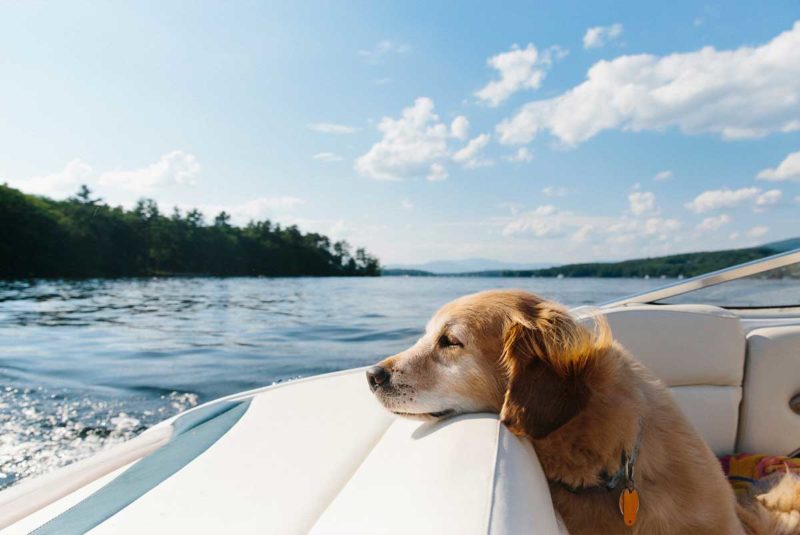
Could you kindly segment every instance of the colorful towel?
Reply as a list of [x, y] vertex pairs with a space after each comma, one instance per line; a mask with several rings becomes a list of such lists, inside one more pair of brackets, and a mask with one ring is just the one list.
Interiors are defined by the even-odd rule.
[[784, 473], [788, 471], [800, 475], [800, 458], [743, 453], [735, 455], [726, 455], [719, 459], [724, 472], [737, 495], [748, 493], [753, 485], [774, 473]]

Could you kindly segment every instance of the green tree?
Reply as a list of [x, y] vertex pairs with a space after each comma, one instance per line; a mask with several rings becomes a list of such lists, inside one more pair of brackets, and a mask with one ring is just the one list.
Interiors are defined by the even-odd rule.
[[315, 233], [304, 233], [295, 226], [284, 227], [268, 220], [252, 221], [243, 227], [232, 225], [230, 213], [220, 212], [208, 226], [202, 213], [195, 208], [183, 213], [176, 207], [169, 216], [161, 213], [157, 204], [152, 199], [140, 199], [131, 210], [107, 205], [84, 184], [75, 195], [64, 201], [56, 201], [43, 197], [28, 195], [2, 184], [0, 193], [0, 278], [132, 276], [183, 274], [288, 276], [312, 275], [327, 276], [336, 275], [373, 276], [381, 274], [378, 262], [361, 248], [352, 258], [347, 242], [332, 243], [328, 237]]

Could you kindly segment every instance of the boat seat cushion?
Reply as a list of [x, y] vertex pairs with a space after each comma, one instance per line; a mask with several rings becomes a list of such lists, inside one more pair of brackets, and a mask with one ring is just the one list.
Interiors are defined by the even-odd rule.
[[636, 305], [611, 309], [605, 313], [615, 337], [639, 360], [669, 386], [705, 385], [742, 386], [745, 351], [744, 333], [738, 316], [721, 308], [705, 305]]
[[744, 385], [744, 397], [741, 408], [738, 451], [780, 455], [786, 455], [800, 447], [800, 416], [792, 411], [789, 405], [790, 400], [800, 393], [800, 326], [782, 326], [757, 329], [749, 332], [747, 338], [747, 362]]
[[616, 339], [635, 357], [670, 387], [675, 400], [686, 416], [716, 454], [721, 455], [731, 453], [735, 450], [741, 397], [745, 350], [744, 334], [738, 317], [730, 312], [720, 308], [706, 305], [633, 305], [604, 311]]
[[398, 418], [322, 515], [310, 533], [314, 535], [405, 535], [409, 534], [512, 535], [531, 532], [533, 525], [537, 535], [554, 535], [564, 533], [552, 505], [548, 484], [531, 444], [511, 434], [494, 414], [472, 414], [436, 423], [426, 423]]

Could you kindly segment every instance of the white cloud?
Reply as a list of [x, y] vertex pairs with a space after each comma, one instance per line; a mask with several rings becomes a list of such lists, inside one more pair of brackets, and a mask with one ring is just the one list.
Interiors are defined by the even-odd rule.
[[529, 234], [539, 238], [555, 236], [561, 234], [562, 226], [560, 218], [554, 217], [558, 211], [557, 208], [551, 205], [542, 205], [530, 212], [523, 214], [505, 225], [502, 231], [503, 235], [507, 236], [521, 234]]
[[75, 193], [81, 184], [89, 183], [93, 173], [92, 166], [79, 159], [75, 159], [66, 164], [63, 170], [55, 173], [23, 179], [9, 181], [10, 185], [27, 193], [57, 198], [62, 198]]
[[409, 210], [414, 208], [414, 203], [407, 199], [405, 199], [401, 201], [401, 207], [405, 209]]
[[348, 225], [345, 221], [340, 219], [335, 222], [330, 228], [327, 233], [331, 238], [335, 240], [339, 240], [347, 238], [351, 236], [354, 230], [352, 226]]
[[774, 205], [778, 203], [782, 197], [782, 192], [776, 189], [772, 189], [765, 192], [759, 195], [756, 199], [755, 204], [757, 208], [762, 208]]
[[776, 168], [766, 168], [758, 173], [757, 178], [761, 180], [772, 181], [800, 181], [800, 150], [789, 154]]
[[670, 179], [674, 176], [672, 171], [668, 170], [664, 170], [656, 174], [653, 178], [654, 181], [662, 181]]
[[565, 197], [568, 193], [568, 189], [563, 187], [547, 186], [541, 190], [542, 194], [548, 197]]
[[644, 220], [623, 217], [612, 220], [596, 230], [606, 236], [606, 243], [618, 245], [630, 244], [639, 240], [644, 240], [644, 243], [650, 243], [655, 239], [663, 242], [675, 237], [675, 233], [682, 227], [682, 223], [676, 219], [670, 218], [651, 217]]
[[509, 162], [516, 163], [529, 162], [533, 160], [533, 155], [530, 150], [526, 147], [520, 147], [514, 154], [504, 157], [505, 160]]
[[759, 238], [763, 236], [769, 232], [769, 227], [765, 226], [755, 226], [747, 232], [748, 237], [755, 238]]
[[507, 209], [513, 215], [517, 215], [520, 211], [521, 207], [518, 203], [514, 202], [503, 202], [496, 205], [502, 208]]
[[433, 163], [430, 167], [429, 172], [426, 178], [430, 181], [439, 181], [446, 180], [449, 175], [446, 169], [443, 164], [437, 163]]
[[363, 175], [379, 180], [395, 180], [428, 175], [429, 180], [442, 180], [448, 176], [443, 164], [450, 156], [448, 142], [456, 134], [463, 134], [464, 124], [459, 120], [454, 129], [442, 122], [434, 112], [434, 103], [430, 98], [421, 97], [416, 99], [413, 105], [404, 109], [399, 118], [384, 117], [376, 127], [382, 134], [382, 139], [373, 145], [369, 151], [356, 160], [356, 170]]
[[607, 43], [618, 38], [622, 34], [623, 26], [621, 23], [616, 23], [609, 26], [598, 26], [587, 29], [587, 30], [583, 38], [583, 45], [585, 49], [588, 49], [601, 47]]
[[758, 198], [762, 190], [756, 187], [748, 187], [735, 190], [727, 188], [706, 191], [700, 194], [691, 201], [683, 205], [688, 209], [696, 213], [702, 213], [721, 208], [732, 208], [750, 202], [755, 202]]
[[619, 245], [623, 245], [628, 246], [636, 240], [636, 235], [631, 233], [627, 234], [615, 233], [610, 236], [606, 239], [606, 243], [610, 244]]
[[540, 132], [548, 131], [566, 145], [576, 145], [607, 129], [620, 129], [628, 131], [662, 130], [674, 127], [688, 134], [713, 133], [728, 139], [753, 138], [780, 131], [786, 132], [800, 129], [800, 64], [797, 60], [797, 51], [800, 47], [800, 20], [790, 29], [761, 46], [719, 51], [709, 46], [693, 52], [657, 56], [646, 54], [620, 56], [610, 61], [599, 61], [589, 69], [586, 81], [556, 97], [527, 103], [515, 116], [500, 123], [497, 128], [501, 142], [509, 144], [526, 144]]
[[555, 206], [551, 205], [541, 205], [534, 210], [534, 213], [538, 215], [547, 216], [555, 214], [559, 210]]
[[729, 239], [731, 241], [735, 241], [739, 239], [740, 237], [740, 233], [736, 231], [735, 231], [731, 233], [730, 232]]
[[124, 190], [140, 194], [151, 193], [158, 187], [169, 183], [194, 185], [196, 177], [200, 170], [200, 165], [195, 156], [180, 150], [176, 150], [162, 156], [158, 161], [145, 167], [131, 170], [117, 170], [104, 172], [99, 176], [98, 183], [103, 186], [112, 186]]
[[341, 124], [322, 122], [320, 123], [312, 123], [308, 125], [308, 128], [316, 132], [332, 134], [351, 134], [359, 131], [361, 128]]
[[195, 181], [201, 167], [196, 157], [179, 149], [165, 154], [154, 163], [138, 169], [106, 171], [98, 174], [89, 164], [79, 159], [71, 160], [62, 171], [46, 175], [8, 181], [10, 185], [28, 193], [43, 195], [53, 198], [63, 198], [76, 193], [80, 184], [86, 184], [95, 190], [99, 189], [100, 196], [112, 203], [131, 204], [136, 197], [150, 194], [172, 185], [195, 185]]
[[463, 164], [466, 168], [473, 168], [490, 165], [492, 161], [481, 157], [480, 153], [490, 140], [489, 134], [481, 134], [468, 142], [466, 146], [454, 153], [452, 157], [453, 161]]
[[305, 203], [305, 200], [292, 196], [280, 196], [276, 197], [260, 197], [246, 202], [236, 207], [233, 211], [242, 214], [250, 215], [255, 218], [260, 214], [265, 214], [270, 211], [281, 210], [291, 210]]
[[223, 211], [230, 215], [233, 224], [244, 224], [254, 220], [262, 220], [292, 211], [307, 202], [303, 199], [292, 196], [277, 196], [275, 197], [258, 197], [242, 203], [234, 204], [202, 204], [198, 205], [178, 204], [179, 208], [186, 211], [196, 208], [206, 216], [207, 220], [212, 218]]
[[630, 193], [628, 197], [631, 214], [632, 213], [637, 216], [650, 212], [655, 212], [656, 208], [655, 199], [655, 195], [651, 192], [633, 191], [635, 192]]
[[411, 48], [409, 45], [401, 43], [396, 43], [390, 40], [382, 40], [370, 49], [359, 50], [358, 53], [364, 60], [370, 63], [378, 63], [388, 55], [393, 54], [399, 54], [401, 55], [407, 53]]
[[469, 128], [469, 123], [468, 119], [464, 116], [458, 116], [452, 121], [451, 126], [451, 132], [452, 136], [458, 139], [462, 140], [466, 140], [468, 136]]
[[[552, 63], [551, 52], [540, 53], [534, 45], [529, 43], [526, 48], [522, 49], [516, 44], [511, 47], [510, 51], [498, 54], [489, 58], [486, 63], [492, 68], [498, 71], [501, 79], [492, 81], [475, 93], [478, 98], [493, 107], [498, 105], [520, 90], [539, 88], [547, 70]], [[557, 53], [561, 53], [561, 49], [556, 49]]]
[[726, 214], [721, 214], [718, 216], [713, 216], [703, 219], [703, 221], [696, 226], [697, 230], [704, 232], [712, 232], [717, 230], [723, 226], [731, 222], [733, 220]]
[[643, 232], [646, 236], [657, 235], [661, 235], [663, 239], [667, 237], [667, 233], [674, 232], [680, 229], [682, 226], [681, 222], [675, 219], [669, 218], [648, 218], [644, 223]]
[[569, 234], [571, 242], [580, 244], [587, 242], [591, 237], [591, 242], [621, 245], [637, 242], [647, 245], [657, 242], [667, 243], [676, 239], [676, 232], [682, 228], [681, 222], [676, 219], [656, 217], [641, 219], [627, 216], [617, 217], [602, 217], [580, 214], [568, 211], [563, 211], [551, 205], [543, 205], [532, 211], [514, 214], [511, 219], [503, 221], [502, 234], [506, 236], [532, 236], [536, 238], [556, 238]]
[[572, 235], [571, 240], [577, 243], [585, 243], [594, 232], [595, 228], [591, 225], [586, 224], [582, 226]]
[[342, 161], [343, 159], [342, 157], [334, 153], [330, 152], [319, 152], [321, 153], [314, 154], [312, 158], [319, 161], [327, 163], [334, 162]]

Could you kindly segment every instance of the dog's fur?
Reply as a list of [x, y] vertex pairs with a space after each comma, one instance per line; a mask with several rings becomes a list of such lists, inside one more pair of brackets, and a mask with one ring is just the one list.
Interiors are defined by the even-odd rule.
[[[375, 395], [387, 409], [403, 416], [431, 420], [459, 413], [486, 411], [499, 413], [503, 422], [513, 433], [531, 439], [549, 482], [553, 501], [571, 535], [624, 533], [653, 535], [750, 534], [755, 535], [800, 533], [800, 480], [790, 475], [760, 496], [738, 504], [714, 454], [681, 414], [667, 388], [615, 341], [601, 316], [589, 328], [576, 320], [561, 306], [521, 291], [489, 291], [462, 297], [442, 307], [428, 323], [425, 334], [414, 346], [378, 364], [392, 373], [389, 380], [375, 389]], [[618, 507], [619, 490], [576, 494], [563, 487], [597, 486], [601, 472], [612, 474], [620, 468], [622, 454], [631, 452], [639, 436], [641, 440], [635, 478], [642, 505], [635, 526], [626, 528]]]

